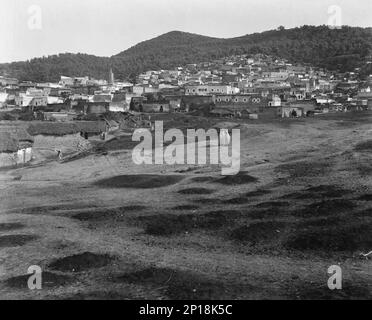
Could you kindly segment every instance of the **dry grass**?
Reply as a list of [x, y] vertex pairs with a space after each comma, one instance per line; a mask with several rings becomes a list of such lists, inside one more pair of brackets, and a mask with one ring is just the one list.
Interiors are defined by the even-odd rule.
[[203, 188], [186, 188], [188, 189], [179, 190], [178, 193], [186, 195], [206, 195], [211, 194], [215, 191], [214, 190]]
[[1, 223], [0, 226], [0, 232], [7, 231], [17, 230], [20, 229], [25, 228], [25, 225], [24, 225], [20, 223]]
[[66, 272], [79, 272], [89, 270], [95, 268], [100, 268], [106, 266], [116, 260], [116, 257], [111, 256], [107, 254], [99, 254], [88, 252], [83, 253], [65, 257], [63, 258], [57, 259], [49, 264], [48, 267], [52, 270]]
[[281, 230], [285, 229], [286, 223], [282, 222], [272, 221], [265, 222], [256, 222], [252, 223], [247, 226], [241, 226], [235, 229], [231, 232], [230, 237], [232, 240], [240, 242], [249, 243], [250, 245], [254, 245], [260, 242], [267, 241], [274, 241], [279, 235]]
[[214, 300], [225, 299], [228, 297], [233, 298], [240, 291], [249, 290], [249, 288], [234, 284], [227, 285], [219, 281], [194, 273], [166, 268], [161, 268], [151, 267], [138, 271], [124, 274], [114, 279], [115, 282], [123, 283], [127, 283], [157, 288], [163, 291], [167, 299], [182, 300]]
[[101, 222], [110, 221], [114, 222], [123, 221], [128, 217], [127, 213], [135, 212], [139, 212], [146, 209], [148, 207], [136, 205], [131, 206], [126, 206], [118, 208], [110, 209], [103, 209], [95, 211], [89, 212], [84, 211], [73, 215], [72, 218], [76, 219], [80, 221], [93, 222]]
[[[42, 289], [49, 288], [47, 289], [53, 288], [62, 287], [70, 284], [74, 279], [70, 276], [46, 271], [42, 273]], [[8, 287], [18, 289], [25, 289], [29, 290], [28, 285], [28, 281], [31, 275], [27, 275], [15, 276], [4, 281], [4, 284]]]
[[336, 220], [333, 224], [329, 223], [324, 225], [324, 223], [320, 226], [311, 226], [310, 228], [298, 229], [288, 240], [285, 245], [289, 248], [304, 251], [309, 250], [330, 252], [332, 254], [337, 251], [344, 251], [353, 252], [357, 250], [369, 250], [372, 246], [372, 225], [361, 222], [354, 222], [350, 221], [346, 224], [341, 223], [337, 224]]
[[316, 162], [302, 161], [298, 161], [300, 162], [287, 163], [277, 166], [276, 172], [281, 173], [288, 175], [290, 179], [306, 178], [311, 177], [315, 177], [324, 175], [328, 172], [331, 165], [329, 162], [321, 161]]
[[97, 186], [105, 188], [122, 188], [145, 189], [160, 188], [176, 184], [180, 182], [184, 177], [177, 175], [122, 175], [120, 176], [113, 177], [96, 182]]
[[372, 140], [366, 140], [368, 141], [364, 141], [357, 144], [354, 149], [356, 151], [362, 152], [365, 151], [372, 151]]
[[319, 202], [315, 202], [308, 205], [302, 210], [299, 210], [294, 213], [294, 215], [305, 217], [309, 217], [328, 216], [337, 215], [341, 214], [345, 212], [349, 212], [357, 206], [353, 201], [345, 199], [333, 199], [331, 200], [324, 200]]
[[33, 235], [28, 235], [19, 234], [15, 235], [8, 235], [0, 236], [0, 248], [12, 247], [16, 247], [23, 246], [30, 242], [38, 239], [40, 237]]
[[259, 181], [258, 178], [251, 176], [246, 172], [240, 171], [237, 175], [229, 176], [225, 176], [225, 177], [214, 180], [213, 182], [218, 183], [225, 185], [241, 185], [246, 184], [255, 183]]

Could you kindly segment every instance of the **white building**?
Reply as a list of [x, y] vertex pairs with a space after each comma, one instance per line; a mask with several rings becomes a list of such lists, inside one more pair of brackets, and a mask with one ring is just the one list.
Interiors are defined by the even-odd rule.
[[207, 95], [228, 94], [232, 94], [237, 93], [237, 88], [233, 88], [233, 87], [229, 85], [219, 84], [206, 84], [204, 85], [186, 85], [185, 88], [185, 95]]

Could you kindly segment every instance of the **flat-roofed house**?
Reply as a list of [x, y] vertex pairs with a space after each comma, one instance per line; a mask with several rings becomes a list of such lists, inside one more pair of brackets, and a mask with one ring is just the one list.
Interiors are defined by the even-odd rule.
[[220, 95], [215, 97], [216, 108], [224, 108], [232, 110], [239, 111], [247, 110], [251, 113], [257, 113], [261, 111], [261, 109], [268, 107], [268, 99], [257, 94], [252, 94], [250, 95]]
[[114, 95], [110, 104], [109, 110], [112, 112], [125, 112], [129, 111], [129, 103], [127, 103], [126, 96], [125, 92], [120, 94], [116, 94]]
[[17, 128], [1, 128], [5, 131], [0, 131], [0, 167], [8, 167], [25, 164], [32, 160], [32, 150], [34, 139], [22, 128]]
[[6, 103], [9, 95], [6, 93], [0, 92], [0, 109], [3, 108], [7, 107], [6, 106]]
[[195, 85], [195, 84], [185, 86], [185, 95], [202, 95], [200, 96], [206, 95], [229, 94], [233, 94], [234, 92], [232, 86], [223, 84], [217, 84], [212, 83], [214, 84]]

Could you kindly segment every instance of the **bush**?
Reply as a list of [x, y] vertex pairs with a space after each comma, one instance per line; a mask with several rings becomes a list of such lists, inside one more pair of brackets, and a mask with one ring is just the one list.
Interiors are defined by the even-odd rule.
[[5, 121], [12, 121], [16, 120], [16, 117], [13, 115], [9, 113], [3, 112], [5, 113], [1, 112], [0, 113], [0, 121], [4, 120]]

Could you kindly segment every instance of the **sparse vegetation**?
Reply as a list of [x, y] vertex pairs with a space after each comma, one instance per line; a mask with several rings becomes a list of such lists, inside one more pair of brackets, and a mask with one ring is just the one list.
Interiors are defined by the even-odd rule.
[[250, 175], [246, 172], [242, 171], [241, 170], [238, 174], [229, 176], [226, 176], [222, 178], [220, 178], [214, 181], [214, 182], [226, 185], [237, 185], [253, 183], [258, 182], [258, 178], [254, 177]]
[[186, 195], [196, 195], [200, 194], [202, 195], [211, 194], [215, 191], [214, 190], [203, 188], [186, 188], [188, 189], [183, 189], [178, 191], [178, 193]]
[[13, 235], [6, 235], [0, 236], [0, 248], [15, 247], [23, 246], [30, 242], [38, 239], [38, 236], [30, 235], [17, 234]]
[[372, 151], [372, 140], [366, 140], [368, 141], [361, 142], [356, 145], [355, 148], [356, 151], [362, 151], [360, 152], [367, 151]]
[[100, 254], [88, 252], [83, 252], [85, 253], [64, 257], [51, 262], [48, 267], [52, 270], [66, 272], [79, 272], [88, 270], [94, 268], [100, 268], [106, 266], [117, 259], [111, 255], [105, 254]]
[[[168, 299], [182, 300], [217, 299], [223, 299], [226, 297], [231, 297], [234, 292], [243, 290], [243, 286], [234, 284], [226, 285], [214, 279], [208, 279], [208, 277], [197, 274], [172, 269], [151, 267], [143, 270], [130, 273], [124, 274], [116, 278], [115, 282], [123, 282], [140, 285], [148, 285], [154, 287], [161, 287], [164, 291]], [[234, 288], [233, 292], [230, 291]]]
[[96, 184], [97, 186], [107, 188], [123, 188], [144, 189], [148, 189], [155, 188], [164, 187], [176, 184], [181, 181], [184, 177], [177, 175], [122, 175], [98, 181]]
[[372, 245], [372, 226], [369, 224], [350, 222], [346, 225], [337, 225], [336, 220], [335, 223], [324, 227], [314, 227], [307, 229], [300, 229], [287, 241], [286, 246], [289, 248], [299, 250], [317, 250], [329, 252], [344, 251], [369, 250]]
[[271, 221], [267, 222], [256, 222], [252, 223], [247, 226], [242, 226], [237, 228], [233, 230], [230, 236], [233, 240], [239, 241], [253, 245], [263, 241], [274, 240], [285, 227], [286, 223], [282, 222]]

